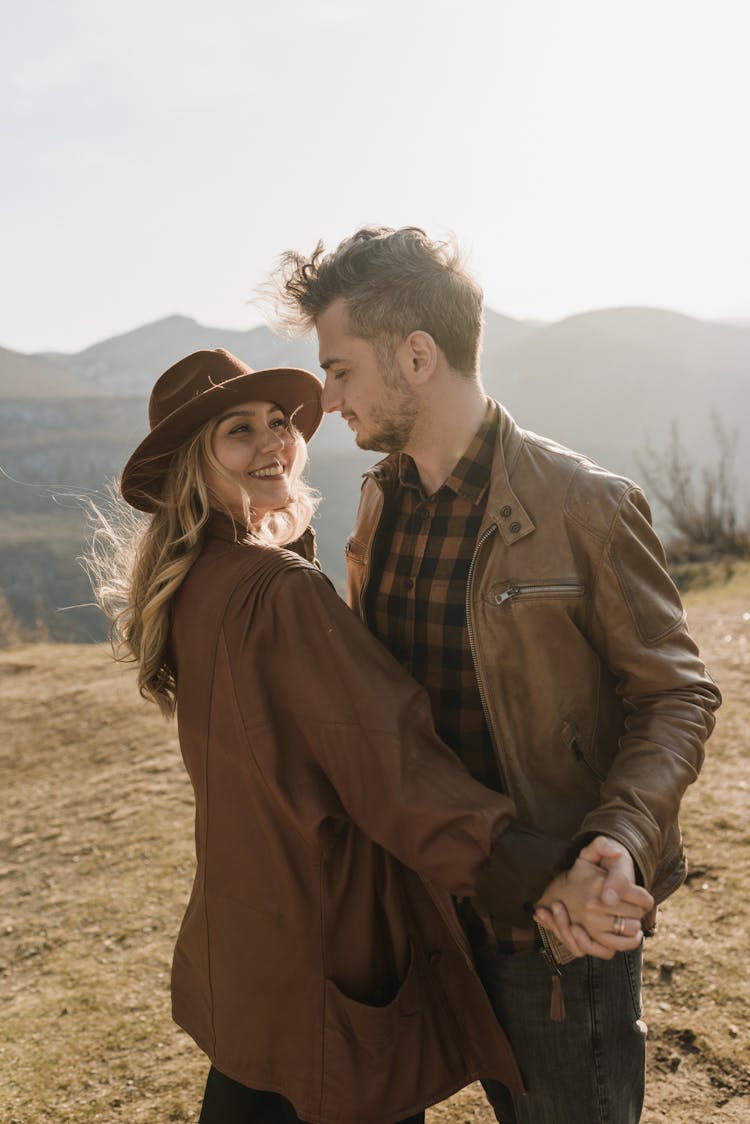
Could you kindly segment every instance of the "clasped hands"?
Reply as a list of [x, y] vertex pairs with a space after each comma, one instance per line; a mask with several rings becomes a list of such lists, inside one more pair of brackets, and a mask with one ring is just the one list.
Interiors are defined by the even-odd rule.
[[642, 941], [641, 919], [654, 905], [651, 893], [636, 884], [633, 859], [623, 845], [605, 836], [598, 836], [583, 848], [573, 866], [552, 880], [535, 906], [534, 920], [557, 937], [575, 957], [590, 955], [609, 960], [618, 952], [636, 949]]

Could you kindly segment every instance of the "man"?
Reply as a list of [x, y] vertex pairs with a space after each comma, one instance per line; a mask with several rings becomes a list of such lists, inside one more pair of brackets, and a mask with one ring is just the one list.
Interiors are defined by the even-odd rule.
[[[568, 864], [578, 856], [604, 868], [600, 907], [610, 912], [605, 933], [560, 890], [559, 868], [549, 868], [550, 885], [525, 915], [502, 907], [504, 886], [488, 886], [479, 903], [492, 901], [494, 942], [472, 907], [458, 903], [483, 982], [516, 1052], [527, 1089], [522, 1099], [502, 1087], [486, 1087], [498, 1120], [540, 1124], [638, 1121], [643, 1100], [645, 1028], [640, 1020], [640, 917], [649, 903], [662, 901], [684, 881], [685, 867], [677, 816], [684, 790], [697, 776], [720, 696], [698, 656], [640, 489], [573, 452], [519, 428], [501, 405], [486, 398], [479, 371], [483, 296], [451, 244], [431, 242], [420, 229], [363, 229], [328, 254], [320, 243], [311, 257], [285, 254], [278, 279], [288, 322], [317, 331], [325, 383], [323, 409], [341, 412], [360, 447], [388, 453], [365, 477], [356, 525], [346, 547], [351, 606], [430, 693], [438, 731], [479, 780], [510, 795], [529, 830], [569, 842]], [[642, 928], [652, 930], [656, 916], [650, 911]]]

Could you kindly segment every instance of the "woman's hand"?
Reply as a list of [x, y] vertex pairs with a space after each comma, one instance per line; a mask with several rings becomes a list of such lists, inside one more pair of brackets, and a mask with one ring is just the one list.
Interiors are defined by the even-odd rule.
[[654, 903], [648, 891], [636, 885], [634, 867], [629, 853], [618, 842], [599, 836], [582, 851], [572, 869], [552, 880], [537, 904], [534, 920], [552, 933], [576, 956], [591, 955], [610, 960], [616, 952], [637, 948], [642, 939], [641, 919]]

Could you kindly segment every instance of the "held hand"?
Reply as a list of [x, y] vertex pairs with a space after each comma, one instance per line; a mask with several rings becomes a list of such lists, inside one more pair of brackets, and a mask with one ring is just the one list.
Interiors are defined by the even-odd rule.
[[608, 837], [599, 835], [579, 853], [579, 857], [604, 869], [607, 873], [602, 892], [602, 900], [615, 916], [622, 915], [618, 908], [620, 902], [627, 902], [642, 909], [641, 917], [653, 907], [653, 898], [646, 890], [636, 884], [634, 863], [630, 854], [622, 844]]
[[[617, 897], [617, 914], [609, 902], [603, 901], [602, 895], [610, 875], [608, 870], [579, 856], [571, 870], [558, 876], [551, 882], [538, 902], [534, 918], [537, 923], [552, 931], [574, 956], [592, 955], [609, 960], [616, 952], [637, 948], [642, 939], [640, 919], [648, 908], [651, 898], [647, 892], [631, 883], [628, 889], [621, 878], [626, 897]], [[611, 860], [616, 863], [623, 863], [620, 853]], [[623, 870], [618, 868], [617, 874], [622, 876]]]

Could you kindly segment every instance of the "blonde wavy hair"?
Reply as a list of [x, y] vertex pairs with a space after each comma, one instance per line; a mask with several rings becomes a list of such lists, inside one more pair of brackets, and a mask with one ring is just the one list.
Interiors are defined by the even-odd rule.
[[205, 528], [213, 503], [204, 472], [207, 465], [239, 486], [244, 518], [240, 519], [222, 504], [223, 511], [236, 523], [239, 541], [259, 542], [280, 547], [295, 542], [309, 525], [320, 498], [301, 476], [307, 461], [306, 441], [290, 423], [297, 447], [293, 471], [293, 490], [289, 503], [282, 509], [268, 513], [254, 521], [251, 496], [243, 485], [220, 465], [213, 452], [213, 437], [220, 419], [211, 419], [173, 454], [155, 513], [146, 517], [125, 503], [115, 482], [103, 503], [88, 502], [91, 532], [86, 552], [81, 561], [89, 576], [98, 605], [110, 619], [110, 638], [115, 660], [136, 664], [140, 696], [155, 702], [166, 717], [173, 716], [176, 705], [176, 678], [168, 652], [173, 598], [202, 549]]

